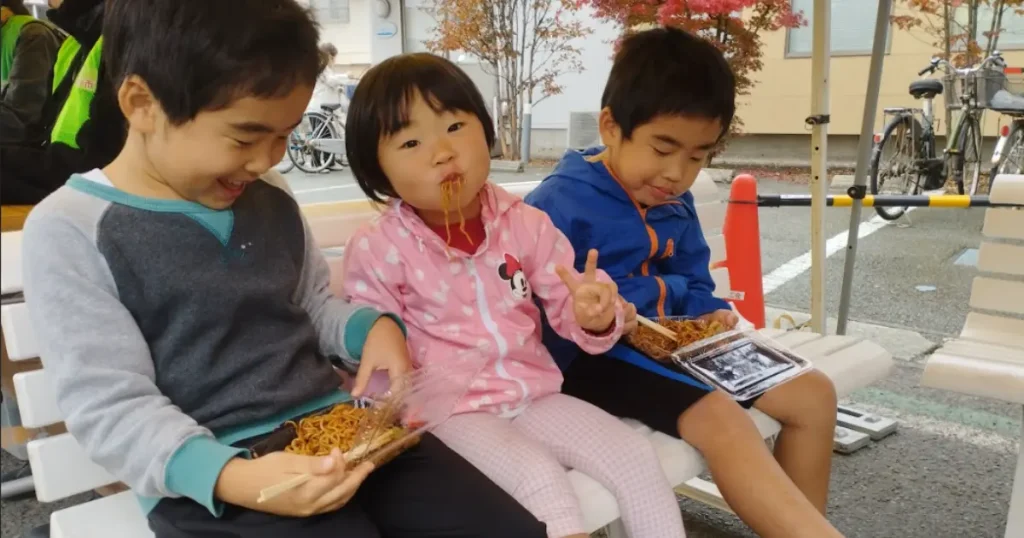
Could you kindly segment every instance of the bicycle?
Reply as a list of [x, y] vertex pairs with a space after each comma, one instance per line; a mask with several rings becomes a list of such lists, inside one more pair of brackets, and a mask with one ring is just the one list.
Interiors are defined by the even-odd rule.
[[347, 107], [341, 103], [326, 103], [319, 106], [320, 110], [307, 111], [303, 116], [303, 120], [288, 138], [287, 155], [297, 168], [307, 173], [317, 173], [332, 167], [336, 164], [345, 165], [344, 124], [343, 114], [347, 113]]
[[[999, 174], [1024, 174], [1024, 76], [1024, 70], [1017, 68], [1004, 68], [1003, 72], [1006, 78], [1003, 88], [994, 95], [990, 104], [989, 109], [1010, 117], [1010, 123], [1001, 127], [998, 139], [993, 154], [991, 162], [993, 166], [990, 175], [990, 182]], [[1009, 75], [1017, 75], [1012, 81]]]
[[[918, 72], [919, 76], [931, 75], [941, 69], [946, 73], [947, 84], [933, 78], [924, 78], [911, 82], [908, 93], [915, 98], [924, 100], [922, 108], [900, 107], [884, 109], [883, 115], [890, 118], [881, 134], [875, 134], [875, 146], [870, 166], [870, 192], [875, 195], [881, 192], [911, 195], [938, 188], [946, 183], [946, 178], [952, 175], [959, 193], [975, 194], [978, 188], [981, 169], [981, 151], [982, 139], [980, 117], [994, 93], [985, 75], [991, 65], [1004, 66], [1001, 55], [997, 50], [977, 67], [957, 69], [945, 59], [933, 58], [927, 67]], [[946, 101], [948, 107], [963, 109], [941, 157], [936, 155], [936, 134], [934, 128], [934, 98], [943, 93], [946, 88], [951, 94]], [[881, 219], [896, 220], [906, 212], [907, 207], [875, 207]], [[883, 161], [887, 148], [894, 151], [895, 162]], [[894, 191], [882, 191], [886, 184], [897, 186]], [[969, 180], [969, 188], [965, 190], [965, 180]]]

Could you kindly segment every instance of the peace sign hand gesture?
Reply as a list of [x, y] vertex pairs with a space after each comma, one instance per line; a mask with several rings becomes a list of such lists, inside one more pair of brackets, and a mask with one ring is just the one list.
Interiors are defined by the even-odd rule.
[[558, 266], [556, 270], [561, 279], [569, 289], [573, 298], [575, 318], [578, 324], [586, 331], [596, 334], [601, 334], [609, 330], [614, 322], [616, 317], [615, 306], [618, 299], [617, 286], [612, 282], [604, 283], [597, 280], [597, 269], [598, 251], [592, 248], [588, 254], [582, 278], [577, 277], [570, 270], [563, 266]]

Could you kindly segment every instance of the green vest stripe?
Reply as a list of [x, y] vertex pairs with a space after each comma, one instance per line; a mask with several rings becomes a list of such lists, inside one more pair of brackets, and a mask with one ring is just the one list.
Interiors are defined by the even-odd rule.
[[81, 48], [80, 43], [73, 37], [69, 36], [62, 44], [61, 48], [59, 49], [56, 61], [54, 65], [53, 82], [51, 91], [56, 91], [78, 53]]
[[95, 94], [98, 81], [100, 64], [102, 56], [102, 37], [100, 37], [90, 51], [76, 78], [67, 99], [58, 116], [51, 133], [51, 143], [62, 143], [78, 150], [77, 135], [83, 124], [88, 120], [91, 102]]

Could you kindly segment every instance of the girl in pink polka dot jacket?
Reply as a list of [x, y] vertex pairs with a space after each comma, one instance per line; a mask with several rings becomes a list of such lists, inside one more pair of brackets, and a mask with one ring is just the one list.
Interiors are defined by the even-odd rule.
[[635, 309], [621, 300], [612, 280], [596, 268], [597, 251], [589, 252], [584, 274], [575, 273], [573, 247], [546, 215], [488, 180], [494, 133], [483, 99], [467, 75], [447, 60], [427, 54], [408, 54], [386, 60], [365, 73], [351, 101], [346, 129], [347, 154], [358, 184], [371, 199], [387, 204], [380, 217], [353, 235], [345, 250], [344, 293], [347, 299], [400, 314], [407, 325], [411, 355], [416, 366], [438, 365], [472, 372], [472, 382], [448, 419], [433, 432], [545, 522], [549, 537], [585, 537], [588, 530], [564, 468], [575, 468], [599, 481], [616, 496], [628, 534], [640, 538], [684, 537], [680, 511], [649, 440], [600, 408], [560, 393], [562, 374], [541, 340], [541, 306], [555, 331], [589, 353], [605, 353], [635, 322]]

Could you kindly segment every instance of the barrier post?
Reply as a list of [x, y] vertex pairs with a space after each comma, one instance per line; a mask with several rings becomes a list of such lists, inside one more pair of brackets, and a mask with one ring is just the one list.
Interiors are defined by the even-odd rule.
[[733, 180], [723, 228], [725, 240], [726, 260], [715, 265], [727, 268], [733, 296], [729, 298], [741, 315], [760, 329], [766, 326], [762, 273], [762, 262], [760, 244], [757, 185], [756, 179], [747, 173], [738, 176]]

